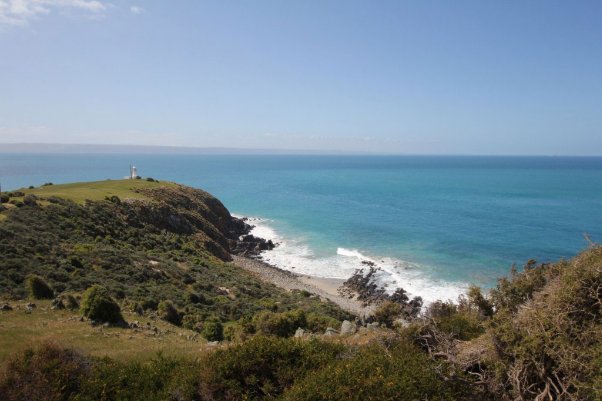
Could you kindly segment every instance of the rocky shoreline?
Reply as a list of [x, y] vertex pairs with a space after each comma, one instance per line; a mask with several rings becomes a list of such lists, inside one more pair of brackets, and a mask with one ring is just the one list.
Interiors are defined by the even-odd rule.
[[261, 279], [287, 290], [304, 290], [335, 303], [343, 309], [362, 317], [370, 315], [374, 307], [363, 302], [353, 297], [342, 295], [339, 290], [342, 286], [345, 280], [319, 277], [298, 274], [278, 268], [261, 260], [260, 254], [265, 251], [274, 249], [279, 244], [275, 244], [271, 241], [250, 234], [254, 226], [248, 223], [250, 219], [246, 217], [232, 217], [232, 221], [230, 233], [237, 240], [231, 240], [230, 247], [231, 256], [234, 264], [253, 273]]
[[363, 303], [353, 298], [349, 298], [341, 295], [337, 292], [345, 280], [333, 279], [296, 274], [278, 268], [268, 264], [260, 260], [238, 255], [233, 255], [233, 264], [251, 272], [261, 279], [287, 290], [304, 290], [335, 303], [343, 309], [362, 317], [366, 317], [370, 315], [374, 306], [364, 306]]

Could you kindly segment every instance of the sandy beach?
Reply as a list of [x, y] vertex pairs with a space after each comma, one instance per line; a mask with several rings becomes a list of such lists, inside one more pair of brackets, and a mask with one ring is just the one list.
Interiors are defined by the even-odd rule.
[[340, 279], [326, 278], [297, 274], [277, 268], [259, 260], [240, 256], [232, 255], [234, 264], [253, 273], [263, 280], [272, 283], [277, 286], [289, 290], [305, 290], [336, 303], [343, 309], [360, 316], [369, 315], [373, 308], [372, 306], [364, 307], [361, 302], [339, 295], [338, 288], [343, 285], [344, 280]]

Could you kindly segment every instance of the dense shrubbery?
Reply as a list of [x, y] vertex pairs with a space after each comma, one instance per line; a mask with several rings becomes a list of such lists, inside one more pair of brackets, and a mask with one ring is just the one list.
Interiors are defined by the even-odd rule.
[[491, 362], [496, 369], [489, 373], [488, 385], [493, 393], [508, 393], [508, 398], [578, 400], [599, 399], [602, 389], [602, 364], [600, 364], [602, 352], [602, 247], [597, 247], [581, 254], [572, 261], [548, 265], [527, 264], [523, 273], [514, 273], [512, 280], [502, 280], [491, 296], [497, 310], [493, 318], [491, 333], [495, 344], [496, 358]]
[[72, 350], [64, 349], [52, 344], [47, 344], [28, 350], [14, 356], [5, 365], [0, 373], [0, 394], [2, 401], [21, 401], [25, 400], [48, 401], [65, 401], [69, 400], [86, 401], [102, 400], [107, 401], [130, 400], [161, 401], [168, 400], [197, 400], [198, 376], [199, 364], [193, 361], [158, 356], [145, 363], [135, 362], [120, 362], [108, 359], [100, 359], [88, 358]]
[[[423, 400], [486, 400], [506, 401], [519, 399], [598, 400], [602, 383], [602, 248], [595, 248], [568, 262], [551, 265], [528, 266], [526, 270], [501, 283], [489, 298], [474, 288], [457, 303], [437, 302], [430, 306], [423, 317], [415, 320], [396, 337], [392, 331], [375, 332], [369, 345], [347, 345], [350, 337], [343, 341], [302, 340], [276, 337], [290, 334], [291, 328], [303, 321], [303, 311], [263, 312], [253, 319], [247, 318], [228, 324], [226, 331], [243, 333], [257, 330], [269, 332], [271, 336], [254, 336], [242, 343], [212, 352], [198, 361], [160, 358], [144, 363], [91, 359], [51, 346], [35, 351], [30, 350], [12, 358], [0, 375], [0, 394], [9, 401], [19, 399], [93, 400], [103, 393], [105, 400], [129, 399], [238, 400], [280, 399], [285, 400]], [[202, 325], [207, 329], [209, 320], [203, 320]]]
[[81, 304], [81, 311], [84, 316], [90, 319], [115, 324], [123, 321], [119, 305], [115, 301], [110, 295], [107, 289], [98, 285], [94, 285], [85, 291]]
[[406, 342], [396, 342], [392, 344], [372, 345], [361, 348], [355, 353], [331, 361], [320, 369], [314, 371], [295, 383], [290, 390], [285, 393], [284, 400], [297, 401], [318, 401], [409, 400], [458, 400], [469, 392], [461, 378], [443, 380], [439, 373], [445, 371], [446, 367], [433, 361], [418, 348]]
[[203, 399], [228, 400], [244, 400], [275, 399], [287, 388], [313, 370], [325, 365], [331, 361], [345, 349], [341, 344], [331, 344], [318, 341], [304, 341], [257, 336], [241, 345], [218, 351], [211, 355], [204, 365], [201, 382]]
[[26, 400], [49, 401], [66, 401], [79, 392], [82, 377], [88, 373], [89, 369], [88, 361], [83, 356], [72, 350], [64, 349], [52, 344], [47, 344], [36, 349], [30, 349], [15, 355], [5, 364], [0, 372], [0, 398], [4, 401], [21, 401]]

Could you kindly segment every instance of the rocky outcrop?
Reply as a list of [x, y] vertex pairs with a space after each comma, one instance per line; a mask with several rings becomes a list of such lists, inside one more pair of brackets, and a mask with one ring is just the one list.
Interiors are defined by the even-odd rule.
[[250, 234], [253, 227], [243, 219], [233, 217], [224, 205], [216, 198], [204, 191], [180, 185], [144, 190], [139, 191], [150, 199], [145, 200], [133, 199], [118, 203], [128, 224], [141, 227], [147, 225], [180, 234], [194, 235], [210, 253], [223, 260], [231, 260], [231, 254], [251, 257], [259, 255], [263, 251], [273, 249], [275, 246], [272, 241], [256, 237]]
[[238, 240], [232, 241], [231, 253], [242, 256], [255, 256], [259, 255], [262, 251], [274, 249], [275, 245], [271, 240], [267, 240], [253, 236], [254, 235], [247, 234], [247, 235], [240, 236]]

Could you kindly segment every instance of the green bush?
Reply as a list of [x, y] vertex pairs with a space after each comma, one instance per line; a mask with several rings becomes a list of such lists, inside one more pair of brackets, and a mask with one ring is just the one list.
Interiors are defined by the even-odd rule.
[[209, 321], [204, 323], [203, 328], [201, 334], [206, 340], [211, 341], [222, 341], [224, 338], [224, 332], [223, 325], [218, 321]]
[[287, 337], [292, 336], [299, 327], [304, 328], [308, 327], [305, 312], [302, 310], [298, 309], [296, 310], [278, 313], [267, 311], [260, 312], [253, 317], [253, 323], [257, 332], [266, 335], [273, 335], [281, 337]]
[[145, 362], [131, 361], [123, 362], [106, 358], [100, 359], [86, 357], [70, 349], [64, 349], [52, 344], [46, 344], [40, 347], [26, 350], [12, 357], [5, 365], [0, 373], [0, 396], [3, 401], [20, 401], [25, 400], [48, 401], [114, 401], [131, 400], [162, 401], [167, 400], [190, 401], [197, 400], [199, 382], [198, 372], [200, 367], [196, 361], [177, 358], [170, 358], [159, 355]]
[[160, 318], [172, 324], [179, 326], [181, 323], [181, 317], [177, 309], [171, 300], [165, 300], [159, 303], [157, 311]]
[[123, 321], [119, 305], [116, 303], [110, 295], [107, 289], [98, 285], [94, 285], [85, 291], [81, 304], [81, 313], [87, 318], [103, 322], [114, 323], [119, 323]]
[[73, 397], [73, 401], [94, 401], [98, 400], [109, 401], [143, 400], [148, 401], [189, 401], [198, 400], [197, 396], [199, 383], [198, 372], [200, 368], [198, 362], [182, 358], [168, 357], [159, 354], [151, 359], [143, 362], [133, 361], [126, 362], [108, 359], [93, 360], [91, 371], [82, 382], [80, 391], [77, 397]]
[[379, 345], [372, 345], [361, 348], [350, 357], [333, 359], [320, 369], [315, 370], [297, 381], [291, 388], [284, 392], [282, 399], [289, 401], [344, 401], [385, 400], [454, 400], [463, 399], [468, 390], [459, 378], [443, 380], [440, 374], [446, 372], [446, 365], [433, 361], [418, 348], [406, 342], [401, 342], [391, 346]]
[[13, 356], [7, 361], [0, 372], [0, 398], [4, 401], [38, 400], [43, 401], [67, 401], [80, 391], [81, 382], [88, 370], [88, 364], [86, 359], [75, 351], [61, 348], [51, 343], [47, 343], [39, 347], [28, 349]]
[[343, 345], [323, 342], [317, 340], [307, 341], [302, 341], [272, 337], [257, 336], [244, 343], [214, 352], [206, 360], [202, 361], [203, 368], [201, 372], [201, 399], [232, 400], [248, 400], [275, 399], [288, 387], [312, 370], [325, 365], [332, 360], [344, 350]]
[[52, 289], [43, 278], [37, 275], [29, 275], [26, 279], [26, 287], [30, 297], [37, 299], [52, 299], [54, 296], [54, 292]]
[[10, 199], [10, 197], [6, 194], [0, 194], [0, 203], [8, 203]]

